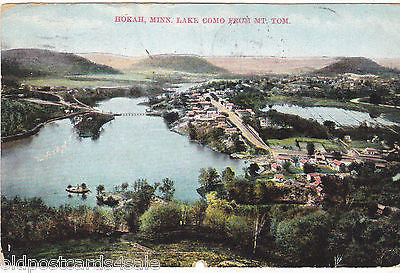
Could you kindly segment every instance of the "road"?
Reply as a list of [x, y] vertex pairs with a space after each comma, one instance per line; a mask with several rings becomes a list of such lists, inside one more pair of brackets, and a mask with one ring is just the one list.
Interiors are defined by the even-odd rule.
[[242, 119], [236, 114], [228, 109], [220, 103], [214, 100], [213, 98], [209, 97], [211, 100], [212, 105], [217, 108], [220, 112], [227, 113], [228, 115], [229, 120], [241, 131], [243, 137], [244, 137], [254, 145], [258, 148], [261, 148], [270, 151], [270, 150], [267, 144], [265, 144], [261, 138], [253, 128], [243, 123]]
[[80, 109], [86, 111], [96, 112], [100, 113], [101, 111], [94, 108], [83, 103], [76, 99], [76, 98], [73, 94], [72, 97], [76, 103], [72, 103], [65, 101], [64, 97], [59, 94], [53, 92], [39, 91], [35, 90], [31, 92], [34, 92], [38, 94], [42, 94], [50, 96], [57, 97], [58, 98], [58, 102], [54, 102], [46, 100], [35, 98], [27, 98], [24, 100], [40, 104], [45, 104], [60, 105], [65, 106], [71, 108]]
[[350, 100], [350, 102], [358, 104], [370, 105], [375, 106], [387, 107], [388, 108], [400, 109], [400, 106], [389, 105], [383, 104], [374, 104], [366, 102], [359, 101], [362, 99], [365, 99], [369, 97], [363, 97], [361, 98], [357, 98]]

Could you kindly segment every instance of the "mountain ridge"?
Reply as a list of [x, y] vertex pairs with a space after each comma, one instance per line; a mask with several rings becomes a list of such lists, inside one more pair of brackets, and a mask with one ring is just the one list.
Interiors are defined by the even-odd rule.
[[105, 65], [97, 64], [85, 58], [72, 53], [65, 53], [43, 49], [29, 48], [23, 48], [19, 49], [1, 50], [1, 73], [3, 78], [16, 80], [26, 77], [34, 77], [56, 75], [62, 76], [69, 75], [74, 75], [94, 73], [98, 73], [117, 74], [122, 72], [109, 66]]
[[159, 54], [157, 55], [153, 55], [145, 59], [139, 61], [132, 66], [133, 69], [152, 69], [156, 68], [161, 69], [165, 69], [193, 73], [223, 73], [228, 71], [211, 63], [205, 59], [197, 55], [189, 54]]
[[346, 73], [363, 74], [372, 74], [393, 73], [400, 73], [400, 71], [396, 69], [390, 68], [383, 66], [372, 60], [364, 57], [339, 57], [338, 61], [324, 67], [316, 71], [315, 73], [320, 74], [342, 74]]

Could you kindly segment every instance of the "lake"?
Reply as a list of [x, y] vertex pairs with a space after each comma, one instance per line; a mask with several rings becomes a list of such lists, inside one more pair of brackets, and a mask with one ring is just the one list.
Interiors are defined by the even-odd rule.
[[[313, 106], [305, 107], [296, 105], [286, 104], [276, 104], [271, 107], [281, 113], [297, 115], [304, 118], [317, 120], [318, 122], [322, 123], [326, 120], [330, 120], [335, 122], [336, 124], [346, 126], [358, 126], [360, 123], [365, 122], [369, 125], [374, 125], [378, 126], [385, 125], [393, 125], [398, 124], [388, 120], [383, 117], [373, 118], [370, 117], [369, 113], [351, 110], [347, 110], [339, 108], [333, 107], [329, 107]], [[267, 107], [262, 110], [267, 111], [271, 108]]]
[[[215, 152], [208, 148], [189, 141], [187, 137], [180, 135], [169, 130], [161, 117], [143, 116], [122, 116], [104, 125], [99, 138], [95, 140], [78, 137], [69, 119], [61, 120], [50, 124], [41, 129], [37, 135], [17, 141], [2, 144], [1, 179], [2, 194], [8, 197], [18, 195], [22, 197], [42, 197], [47, 204], [57, 206], [63, 204], [79, 204], [96, 205], [96, 186], [100, 184], [105, 185], [106, 190], [112, 190], [115, 185], [120, 185], [125, 182], [132, 183], [139, 178], [146, 178], [150, 182], [160, 182], [163, 178], [167, 177], [175, 181], [175, 197], [181, 200], [192, 200], [200, 198], [196, 191], [198, 185], [198, 177], [200, 168], [212, 166], [220, 171], [229, 165], [240, 174], [246, 165], [243, 160], [232, 159], [227, 155]], [[98, 108], [104, 111], [121, 112], [145, 112], [147, 107], [139, 104], [144, 98], [133, 99], [129, 98], [114, 98], [99, 103]], [[92, 191], [84, 201], [78, 194], [70, 198], [65, 190], [66, 186], [85, 182]]]

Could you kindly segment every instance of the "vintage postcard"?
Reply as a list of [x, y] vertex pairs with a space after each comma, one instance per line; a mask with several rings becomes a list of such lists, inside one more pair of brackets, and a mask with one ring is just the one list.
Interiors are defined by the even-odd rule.
[[210, 267], [392, 267], [400, 265], [400, 5], [384, 4], [286, 4], [40, 3], [2, 4], [1, 13], [1, 243], [3, 257], [2, 268], [122, 268], [151, 269], [200, 265]]

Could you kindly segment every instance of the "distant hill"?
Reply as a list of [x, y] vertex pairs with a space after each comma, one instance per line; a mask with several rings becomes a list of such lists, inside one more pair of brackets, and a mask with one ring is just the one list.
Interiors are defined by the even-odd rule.
[[119, 55], [107, 53], [101, 53], [95, 52], [93, 53], [80, 53], [76, 54], [87, 59], [97, 64], [100, 64], [109, 66], [113, 68], [121, 71], [124, 70], [130, 70], [134, 64], [140, 61], [145, 57], [141, 56], [141, 57], [137, 56], [133, 57], [134, 56], [129, 56]]
[[260, 56], [256, 57], [248, 56], [234, 56], [226, 57], [220, 56], [222, 57], [205, 57], [206, 60], [215, 65], [223, 68], [233, 73], [246, 75], [255, 74], [281, 74], [296, 73], [294, 74], [311, 72], [324, 67], [336, 61], [337, 60], [327, 57], [297, 57], [285, 58]]
[[156, 55], [149, 58], [144, 59], [140, 61], [133, 65], [133, 69], [141, 70], [148, 69], [165, 69], [184, 72], [195, 73], [211, 73], [226, 72], [226, 70], [212, 64], [206, 60], [200, 57], [188, 55]]
[[345, 73], [366, 74], [371, 74], [394, 73], [400, 73], [400, 71], [395, 69], [389, 68], [382, 66], [375, 62], [369, 59], [362, 57], [348, 57], [344, 58], [341, 58], [336, 62], [325, 67], [321, 69], [316, 72], [318, 74], [341, 74]]
[[120, 71], [105, 65], [100, 65], [92, 62], [84, 58], [71, 53], [62, 53], [48, 50], [38, 49], [14, 49], [10, 50], [1, 51], [1, 71], [3, 78], [18, 79], [26, 77], [31, 77], [55, 75], [63, 76], [64, 75], [71, 75], [99, 73], [117, 74]]

